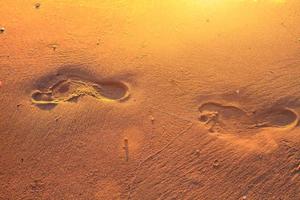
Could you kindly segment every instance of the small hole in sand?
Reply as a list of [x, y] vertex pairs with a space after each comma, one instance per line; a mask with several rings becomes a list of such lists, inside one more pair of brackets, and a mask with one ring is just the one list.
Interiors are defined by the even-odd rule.
[[208, 120], [208, 116], [204, 115], [202, 115], [199, 117], [199, 121], [203, 122], [207, 122]]

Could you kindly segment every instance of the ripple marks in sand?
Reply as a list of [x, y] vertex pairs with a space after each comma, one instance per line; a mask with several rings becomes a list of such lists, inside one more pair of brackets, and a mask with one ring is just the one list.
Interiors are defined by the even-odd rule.
[[225, 105], [218, 103], [212, 102], [208, 102], [203, 104], [199, 108], [200, 114], [199, 121], [207, 126], [210, 132], [226, 131], [243, 132], [259, 128], [268, 128], [272, 127], [277, 128], [283, 128], [283, 129], [296, 127], [299, 121], [299, 117], [297, 113], [293, 110], [288, 108], [273, 108], [252, 113], [247, 112], [237, 106]]
[[87, 81], [83, 79], [77, 78], [69, 78], [67, 79], [58, 81], [53, 85], [43, 90], [36, 90], [32, 93], [31, 98], [32, 102], [36, 105], [43, 105], [54, 106], [60, 103], [65, 102], [77, 101], [78, 98], [85, 95], [93, 97], [97, 100], [104, 101], [123, 101], [129, 97], [128, 87], [124, 83], [115, 81], [109, 81], [96, 83]]

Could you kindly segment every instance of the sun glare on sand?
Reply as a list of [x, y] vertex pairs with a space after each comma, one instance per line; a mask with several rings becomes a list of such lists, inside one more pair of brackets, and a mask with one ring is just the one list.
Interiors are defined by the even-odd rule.
[[284, 3], [287, 1], [285, 0], [195, 0], [203, 3], [213, 3], [228, 2], [264, 2], [279, 3]]
[[202, 6], [211, 6], [218, 7], [222, 5], [224, 7], [232, 5], [230, 4], [241, 3], [258, 3], [275, 4], [281, 4], [286, 3], [287, 0], [186, 0], [197, 4], [198, 4]]

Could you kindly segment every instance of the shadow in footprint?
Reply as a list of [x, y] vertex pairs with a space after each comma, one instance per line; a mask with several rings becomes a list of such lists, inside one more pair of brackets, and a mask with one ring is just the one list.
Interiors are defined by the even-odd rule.
[[298, 115], [294, 110], [287, 108], [275, 108], [268, 110], [254, 115], [253, 117], [258, 120], [261, 125], [261, 127], [266, 127], [285, 128], [292, 128], [298, 125]]
[[117, 100], [123, 100], [129, 97], [128, 91], [128, 87], [124, 84], [120, 82], [103, 82], [93, 86], [95, 89], [99, 94], [108, 99]]
[[[120, 81], [107, 81], [95, 80], [95, 78], [88, 79], [87, 73], [81, 76], [82, 71], [79, 71], [77, 75], [73, 69], [69, 74], [67, 70], [65, 73], [59, 72], [56, 76], [52, 75], [48, 77], [44, 77], [41, 79], [42, 83], [37, 83], [38, 89], [33, 92], [31, 96], [32, 102], [39, 108], [48, 110], [53, 108], [57, 105], [63, 102], [77, 102], [81, 96], [90, 96], [100, 101], [123, 101], [129, 98], [129, 89], [126, 84]], [[48, 82], [44, 82], [46, 79]]]

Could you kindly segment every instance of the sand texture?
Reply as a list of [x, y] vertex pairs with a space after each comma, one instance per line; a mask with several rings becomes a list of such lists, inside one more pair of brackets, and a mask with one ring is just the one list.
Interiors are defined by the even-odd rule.
[[59, 200], [63, 199], [72, 200], [276, 200], [300, 200], [300, 1], [296, 0], [138, 0], [39, 0], [0, 0], [0, 200], [29, 200], [34, 199]]

